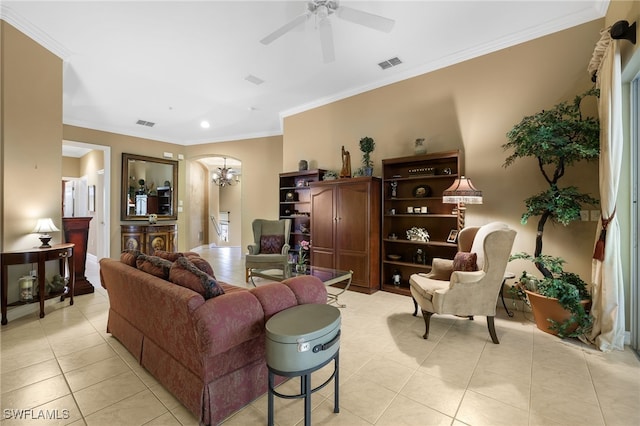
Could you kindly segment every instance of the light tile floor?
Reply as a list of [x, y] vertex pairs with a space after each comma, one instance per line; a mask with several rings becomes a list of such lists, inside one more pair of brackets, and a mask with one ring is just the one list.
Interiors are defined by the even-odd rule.
[[[381, 292], [370, 295], [348, 292], [340, 297], [347, 306], [342, 312], [342, 333], [340, 356], [340, 414], [333, 414], [332, 386], [325, 387], [312, 396], [312, 424], [359, 425], [633, 425], [640, 424], [640, 363], [632, 349], [604, 354], [573, 340], [561, 340], [537, 330], [528, 314], [517, 312], [514, 318], [508, 318], [501, 309], [495, 322], [500, 344], [491, 344], [484, 318], [480, 317], [474, 321], [450, 316], [434, 316], [429, 340], [422, 340], [423, 319], [411, 315], [412, 303], [407, 297]], [[87, 262], [87, 276], [96, 288], [96, 293], [77, 297], [73, 306], [53, 300], [48, 304], [46, 317], [40, 320], [34, 312], [12, 320], [1, 329], [1, 391], [2, 425], [24, 424], [123, 425], [196, 425], [196, 419], [151, 376], [142, 369], [122, 346], [105, 332], [109, 298], [100, 286], [96, 262]], [[236, 285], [244, 280], [243, 259], [239, 248], [202, 249], [202, 255], [211, 261], [219, 279]], [[226, 420], [227, 425], [266, 424], [267, 396], [262, 396]], [[281, 426], [303, 424], [302, 401], [276, 399], [275, 422]], [[328, 366], [312, 375], [315, 386], [331, 374]], [[296, 379], [282, 385], [282, 392], [295, 393], [299, 386]], [[19, 414], [24, 417], [51, 416], [55, 419], [17, 420]]]

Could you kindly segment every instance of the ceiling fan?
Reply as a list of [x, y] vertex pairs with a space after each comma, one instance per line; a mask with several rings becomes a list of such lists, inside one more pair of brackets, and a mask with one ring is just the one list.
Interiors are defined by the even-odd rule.
[[309, 0], [307, 4], [307, 10], [303, 13], [265, 37], [260, 42], [265, 45], [268, 45], [288, 32], [307, 21], [310, 17], [315, 16], [320, 35], [320, 39], [324, 62], [328, 63], [335, 60], [333, 37], [329, 16], [334, 14], [339, 18], [380, 31], [389, 32], [394, 28], [395, 20], [345, 6], [340, 6], [338, 0]]

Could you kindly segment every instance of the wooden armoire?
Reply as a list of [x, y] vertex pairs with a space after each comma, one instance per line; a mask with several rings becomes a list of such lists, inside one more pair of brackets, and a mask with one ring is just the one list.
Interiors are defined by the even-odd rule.
[[353, 271], [353, 280], [350, 288], [357, 291], [372, 293], [380, 288], [380, 242], [381, 214], [381, 179], [374, 177], [360, 177], [316, 182], [310, 183], [311, 191], [311, 265]]

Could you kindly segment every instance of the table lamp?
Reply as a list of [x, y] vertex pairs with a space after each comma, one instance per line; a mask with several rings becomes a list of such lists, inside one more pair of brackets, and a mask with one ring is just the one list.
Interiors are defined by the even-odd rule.
[[465, 204], [482, 204], [483, 200], [481, 191], [474, 187], [470, 179], [463, 176], [457, 178], [451, 186], [443, 192], [443, 203], [453, 204], [457, 204], [458, 229], [464, 228], [465, 220]]
[[43, 244], [38, 248], [50, 248], [51, 246], [48, 242], [53, 238], [47, 233], [51, 232], [60, 231], [54, 224], [51, 218], [40, 218], [32, 232], [42, 234], [39, 238]]

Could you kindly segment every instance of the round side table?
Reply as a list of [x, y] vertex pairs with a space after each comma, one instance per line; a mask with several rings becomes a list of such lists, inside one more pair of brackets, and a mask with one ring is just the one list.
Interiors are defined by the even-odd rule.
[[[274, 395], [286, 399], [304, 398], [304, 410], [305, 426], [311, 425], [311, 395], [334, 380], [334, 413], [339, 413], [339, 355], [341, 318], [339, 309], [333, 306], [321, 304], [305, 304], [286, 309], [274, 315], [266, 322], [266, 358], [268, 370], [268, 425], [274, 425]], [[277, 392], [274, 388], [274, 375], [285, 377], [300, 377], [300, 394], [288, 395]], [[311, 390], [311, 374], [334, 360], [334, 371], [326, 381], [315, 388]]]

